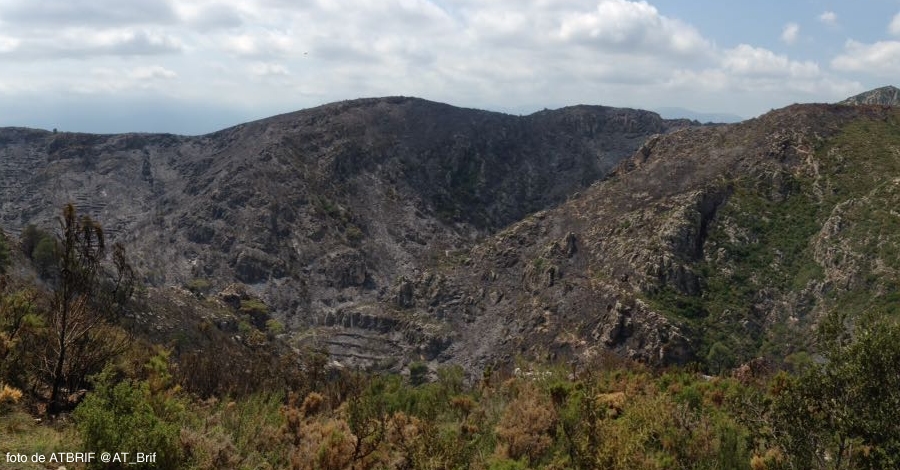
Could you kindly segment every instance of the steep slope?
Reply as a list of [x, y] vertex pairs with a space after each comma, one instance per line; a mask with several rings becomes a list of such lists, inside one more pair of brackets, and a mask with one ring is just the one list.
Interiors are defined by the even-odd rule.
[[427, 306], [428, 290], [436, 278], [462, 292], [465, 306], [447, 310], [442, 303], [429, 308], [456, 321], [458, 337], [446, 354], [477, 368], [511, 355], [537, 359], [572, 357], [587, 360], [605, 348], [652, 363], [702, 361], [713, 373], [761, 355], [780, 361], [810, 349], [811, 331], [823, 314], [837, 310], [851, 314], [897, 315], [900, 221], [896, 212], [900, 169], [900, 113], [889, 108], [868, 106], [795, 105], [737, 125], [688, 129], [651, 139], [609, 177], [561, 206], [528, 217], [461, 256], [460, 266], [421, 279], [414, 288]]
[[605, 175], [650, 136], [687, 123], [665, 121], [649, 111], [580, 106], [520, 117], [454, 107], [412, 98], [385, 98], [349, 101], [270, 118], [199, 137], [142, 134], [90, 135], [19, 129], [0, 129], [0, 222], [14, 233], [30, 222], [53, 229], [58, 209], [68, 200], [104, 224], [111, 239], [124, 242], [148, 285], [171, 286], [189, 284], [213, 294], [235, 281], [244, 284], [302, 340], [325, 344], [337, 358], [370, 365], [411, 351], [432, 358], [456, 339], [447, 322], [386, 307], [407, 278], [416, 278], [486, 236], [532, 212], [554, 206]]
[[870, 90], [846, 99], [838, 103], [840, 104], [851, 105], [875, 105], [896, 106], [900, 105], [900, 89], [893, 86], [886, 86], [876, 89]]

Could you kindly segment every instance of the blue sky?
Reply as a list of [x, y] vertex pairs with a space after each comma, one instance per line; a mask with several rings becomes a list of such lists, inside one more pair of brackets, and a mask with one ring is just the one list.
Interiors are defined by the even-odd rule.
[[131, 131], [200, 134], [247, 121], [345, 99], [391, 95], [416, 96], [457, 105], [520, 114], [575, 104], [596, 104], [654, 109], [672, 106], [751, 117], [796, 102], [832, 102], [874, 87], [893, 84], [900, 71], [900, 0], [833, 1], [581, 0], [0, 0], [0, 125], [106, 133]]

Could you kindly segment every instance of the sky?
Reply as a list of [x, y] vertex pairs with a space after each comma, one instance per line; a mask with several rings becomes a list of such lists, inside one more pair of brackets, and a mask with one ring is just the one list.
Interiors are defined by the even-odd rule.
[[195, 135], [270, 116], [347, 99], [393, 95], [414, 96], [461, 106], [521, 115], [580, 103], [652, 109], [679, 107], [704, 112], [729, 113], [748, 118], [797, 102], [833, 102], [875, 87], [893, 84], [900, 73], [900, 0], [829, 1], [807, 0], [663, 0], [641, 1], [617, 0], [0, 0], [0, 126], [20, 126], [95, 133], [164, 132]]

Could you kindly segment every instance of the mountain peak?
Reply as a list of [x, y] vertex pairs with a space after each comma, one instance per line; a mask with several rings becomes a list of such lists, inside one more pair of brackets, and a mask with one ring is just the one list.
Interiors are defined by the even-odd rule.
[[877, 105], [900, 106], [900, 89], [890, 85], [871, 90], [848, 98], [837, 104], [856, 105]]

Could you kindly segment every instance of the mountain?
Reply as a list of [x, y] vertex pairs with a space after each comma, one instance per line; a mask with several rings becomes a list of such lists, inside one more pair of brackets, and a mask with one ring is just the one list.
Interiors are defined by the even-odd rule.
[[[680, 121], [667, 121], [648, 111], [581, 105], [522, 117], [455, 107], [413, 98], [395, 97], [341, 102], [249, 123], [199, 137], [145, 134], [89, 135], [14, 128], [0, 129], [0, 224], [14, 234], [30, 223], [53, 230], [59, 209], [68, 201], [104, 224], [108, 237], [125, 245], [145, 285], [156, 288], [190, 287], [219, 300], [257, 298], [301, 340], [314, 342], [344, 362], [371, 365], [407, 355], [434, 358], [457, 338], [434, 306], [412, 313], [405, 310], [406, 287], [412, 278], [433, 290], [431, 304], [449, 309], [468, 301], [441, 291], [441, 280], [424, 281], [436, 268], [448, 264], [475, 243], [532, 213], [559, 204], [603, 177], [648, 138], [686, 125]], [[141, 316], [152, 318], [152, 305]]]
[[838, 103], [840, 104], [851, 105], [878, 105], [895, 106], [900, 105], [900, 89], [893, 86], [886, 86], [880, 88], [874, 89], [846, 99]]
[[[14, 233], [30, 222], [50, 228], [60, 205], [69, 200], [105, 224], [112, 238], [126, 245], [147, 288], [134, 315], [144, 324], [173, 323], [204, 306], [184, 300], [186, 286], [212, 303], [263, 310], [286, 325], [295, 346], [323, 346], [340, 364], [401, 370], [411, 360], [460, 363], [473, 372], [518, 360], [592, 362], [609, 351], [656, 365], [699, 361], [710, 373], [725, 370], [760, 356], [781, 364], [815, 350], [811, 334], [828, 313], [896, 316], [900, 281], [900, 223], [894, 210], [900, 200], [900, 110], [878, 106], [794, 105], [734, 125], [698, 126], [639, 110], [578, 106], [520, 117], [454, 107], [412, 98], [381, 98], [343, 102], [262, 120], [199, 137], [135, 134], [98, 136], [19, 129], [0, 129], [0, 190], [3, 228]], [[232, 322], [223, 320], [215, 326], [238, 342], [247, 336]]]
[[728, 113], [721, 113], [699, 112], [684, 108], [676, 107], [664, 107], [653, 110], [666, 119], [686, 119], [706, 123], [735, 123], [745, 120], [742, 117]]
[[714, 373], [761, 356], [779, 362], [813, 349], [810, 341], [816, 324], [829, 312], [840, 310], [853, 318], [864, 313], [897, 315], [899, 223], [890, 208], [895, 206], [900, 173], [898, 113], [891, 109], [797, 104], [736, 125], [690, 128], [650, 139], [608, 177], [558, 207], [536, 213], [475, 247], [450, 279], [476, 293], [474, 321], [450, 350], [458, 355], [489, 351], [540, 359], [575, 356], [586, 362], [610, 349], [628, 357], [659, 364], [700, 361]]

